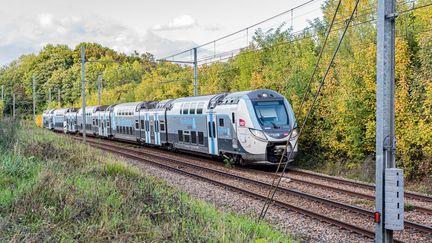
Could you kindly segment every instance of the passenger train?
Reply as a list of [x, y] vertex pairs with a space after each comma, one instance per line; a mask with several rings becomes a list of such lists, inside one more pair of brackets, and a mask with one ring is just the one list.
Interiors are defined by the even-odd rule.
[[[292, 133], [286, 152], [296, 154], [298, 149], [295, 145], [297, 138], [296, 122], [292, 108], [286, 98], [277, 92], [270, 90], [254, 90], [248, 91], [189, 97], [159, 101], [148, 101], [128, 103], [105, 106], [90, 106], [85, 109], [86, 118], [83, 122], [82, 109], [68, 108], [46, 110], [43, 114], [43, 126], [48, 129], [70, 133], [82, 133], [85, 125], [87, 135], [110, 139], [134, 142], [146, 145], [166, 148], [172, 150], [183, 151], [231, 159], [240, 165], [253, 164], [272, 164], [279, 163], [290, 133]], [[283, 162], [287, 162], [286, 155]]]

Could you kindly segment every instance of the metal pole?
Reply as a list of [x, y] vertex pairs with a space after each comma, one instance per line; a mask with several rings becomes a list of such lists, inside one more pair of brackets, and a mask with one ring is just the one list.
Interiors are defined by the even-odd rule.
[[83, 136], [83, 142], [86, 143], [86, 113], [85, 106], [86, 108], [85, 89], [85, 48], [83, 44], [81, 47], [82, 69], [82, 118]]
[[194, 96], [197, 96], [197, 79], [198, 77], [197, 78], [198, 73], [197, 75], [198, 70], [197, 59], [197, 48], [195, 48], [193, 49], [194, 53], [194, 63], [193, 61], [194, 65]]
[[99, 75], [98, 78], [98, 105], [100, 105], [101, 95], [101, 81], [102, 75]]
[[51, 95], [51, 88], [49, 88], [49, 105], [48, 105], [50, 108], [52, 100]]
[[32, 89], [33, 93], [33, 120], [36, 121], [36, 113], [35, 115], [36, 111], [35, 113], [36, 105], [36, 80], [34, 75], [33, 78], [33, 85]]
[[293, 11], [295, 10], [291, 9], [291, 31], [293, 31]]
[[247, 27], [246, 32], [246, 47], [250, 46], [249, 45], [249, 36], [248, 38], [249, 34], [248, 31], [249, 31]]
[[395, 12], [395, 0], [378, 0], [377, 38], [377, 72], [376, 103], [376, 210], [380, 216], [380, 220], [376, 223], [375, 238], [376, 243], [393, 242], [393, 230], [389, 230], [385, 228], [386, 215], [385, 214], [385, 200], [384, 196], [385, 190], [385, 168], [395, 168], [395, 154], [396, 150], [395, 143], [394, 119], [395, 115], [394, 111], [395, 95], [395, 68], [395, 18], [397, 15]]
[[16, 113], [15, 100], [15, 95], [13, 92], [13, 119], [17, 118], [16, 117]]

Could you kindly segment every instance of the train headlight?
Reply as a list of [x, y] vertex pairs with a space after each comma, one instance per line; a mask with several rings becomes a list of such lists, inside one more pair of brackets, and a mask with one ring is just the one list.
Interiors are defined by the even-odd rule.
[[267, 138], [263, 131], [250, 128], [251, 129], [249, 129], [252, 134], [257, 138], [260, 140], [268, 141], [267, 140]]
[[292, 131], [292, 134], [290, 140], [295, 140], [298, 136], [298, 131], [295, 127]]

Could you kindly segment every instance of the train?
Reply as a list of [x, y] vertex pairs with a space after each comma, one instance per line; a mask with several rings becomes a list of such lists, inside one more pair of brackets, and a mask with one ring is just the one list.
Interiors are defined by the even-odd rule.
[[85, 126], [86, 135], [107, 139], [137, 143], [146, 146], [158, 147], [171, 150], [228, 159], [239, 165], [262, 164], [277, 164], [281, 161], [287, 163], [293, 160], [288, 161], [289, 153], [294, 154], [289, 158], [294, 158], [298, 150], [297, 142], [298, 134], [294, 112], [288, 100], [282, 95], [272, 90], [262, 89], [256, 90], [179, 98], [160, 101], [147, 101], [99, 106], [90, 106], [85, 109], [85, 122], [83, 118], [83, 109], [72, 108], [50, 109], [43, 112], [43, 127], [48, 129], [71, 134], [77, 133], [82, 134]]

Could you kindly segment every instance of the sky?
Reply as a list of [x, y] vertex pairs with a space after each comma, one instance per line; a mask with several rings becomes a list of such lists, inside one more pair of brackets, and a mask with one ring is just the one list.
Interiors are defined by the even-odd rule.
[[[12, 0], [0, 0], [0, 66], [6, 65], [23, 54], [38, 53], [46, 44], [67, 44], [71, 49], [81, 42], [96, 42], [120, 52], [130, 54], [135, 50], [141, 53], [149, 52], [160, 58], [182, 51], [213, 40], [244, 28], [308, 1], [309, 0], [270, 0], [266, 1], [258, 0], [243, 0], [239, 1], [227, 0], [208, 1], [204, 0], [124, 0], [120, 1], [110, 0]], [[243, 31], [227, 41], [221, 40], [208, 49], [215, 52], [237, 48], [250, 41], [250, 37], [256, 28], [268, 29], [277, 26], [285, 21], [288, 25], [292, 25], [294, 30], [299, 30], [307, 26], [307, 21], [321, 16], [320, 6], [324, 0], [317, 0], [291, 13], [286, 14], [251, 29], [247, 33]]]

